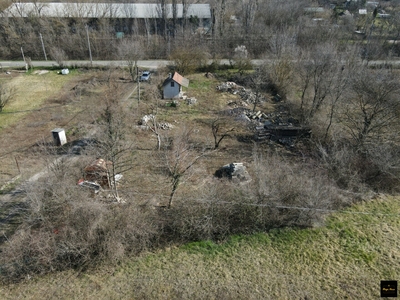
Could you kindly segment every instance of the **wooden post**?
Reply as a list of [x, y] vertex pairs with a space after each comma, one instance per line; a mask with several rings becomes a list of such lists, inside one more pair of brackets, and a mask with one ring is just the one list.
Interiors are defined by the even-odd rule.
[[92, 54], [90, 45], [89, 34], [88, 29], [88, 25], [86, 25], [86, 31], [88, 43], [88, 47], [89, 51], [90, 59], [91, 66], [93, 66]]
[[47, 60], [47, 55], [45, 49], [44, 43], [43, 40], [42, 35], [43, 34], [39, 33], [41, 41], [42, 47], [44, 54], [46, 62]]

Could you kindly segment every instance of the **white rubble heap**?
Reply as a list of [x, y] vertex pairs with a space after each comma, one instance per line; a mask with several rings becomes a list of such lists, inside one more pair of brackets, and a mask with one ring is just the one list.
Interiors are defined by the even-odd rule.
[[[155, 116], [151, 114], [150, 115], [146, 115], [142, 117], [141, 121], [141, 125], [143, 126], [154, 126], [154, 124]], [[171, 124], [167, 122], [161, 122], [156, 124], [157, 128], [165, 130], [168, 130], [173, 128], [175, 127]], [[151, 121], [150, 125], [147, 123], [150, 121]]]

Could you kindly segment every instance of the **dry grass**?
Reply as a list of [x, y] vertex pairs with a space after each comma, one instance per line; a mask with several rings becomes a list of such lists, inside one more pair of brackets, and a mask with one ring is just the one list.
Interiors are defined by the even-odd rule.
[[6, 107], [0, 117], [0, 139], [7, 142], [1, 144], [0, 153], [0, 183], [8, 180], [18, 174], [18, 169], [15, 161], [17, 157], [23, 180], [32, 175], [44, 167], [40, 157], [32, 150], [37, 143], [47, 142], [51, 141], [51, 130], [57, 127], [65, 128], [68, 141], [88, 135], [88, 126], [94, 119], [101, 100], [99, 94], [105, 86], [101, 83], [106, 75], [101, 72], [91, 72], [81, 73], [73, 69], [68, 76], [62, 76], [53, 71], [40, 75], [35, 72], [17, 75], [13, 73], [13, 78], [6, 80], [8, 84], [16, 87], [17, 94], [14, 101]]
[[378, 298], [380, 280], [397, 280], [400, 273], [400, 220], [400, 198], [380, 198], [373, 201], [355, 206], [347, 210], [328, 217], [326, 227], [302, 230], [289, 229], [273, 231], [267, 234], [233, 237], [225, 243], [219, 245], [209, 242], [192, 243], [184, 246], [147, 254], [126, 261], [116, 268], [104, 266], [94, 271], [81, 272], [69, 271], [27, 281], [20, 284], [0, 287], [3, 299], [175, 299], [351, 299], [371, 299]]
[[[379, 296], [379, 281], [386, 279], [397, 279], [400, 273], [400, 247], [399, 198], [383, 198], [351, 208], [345, 212], [335, 214], [327, 219], [327, 227], [304, 230], [274, 230], [267, 234], [233, 237], [224, 243], [200, 242], [149, 253], [124, 261], [117, 267], [104, 265], [95, 270], [83, 271], [67, 271], [29, 279], [17, 285], [0, 286], [0, 293], [4, 299], [201, 299], [330, 299], [375, 298]], [[151, 112], [152, 103], [142, 103], [138, 114], [135, 93], [126, 101], [133, 117], [129, 127], [128, 138], [133, 140], [135, 144], [133, 169], [125, 175], [121, 192], [131, 196], [127, 201], [162, 201], [162, 195], [168, 195], [168, 179], [160, 168], [161, 157], [155, 154], [156, 140], [151, 131], [139, 131], [135, 125], [142, 114]], [[184, 124], [192, 125], [196, 133], [194, 142], [211, 143], [212, 138], [211, 129], [207, 123], [220, 110], [225, 108], [232, 95], [216, 93], [214, 88], [217, 83], [216, 79], [203, 79], [200, 74], [190, 76], [192, 85], [189, 96], [195, 96], [199, 103], [193, 107], [182, 104], [177, 109], [160, 106], [158, 120], [172, 123], [178, 127]], [[195, 175], [183, 182], [177, 194], [177, 198], [183, 198], [189, 191], [205, 189], [216, 168], [231, 162], [250, 162], [253, 148], [252, 143], [244, 143], [233, 137], [224, 141], [220, 151], [211, 153], [195, 166]], [[91, 93], [101, 91], [101, 86], [90, 88], [86, 99], [90, 102], [74, 99], [62, 102], [67, 112], [62, 118], [63, 122], [79, 111], [84, 112], [67, 125], [78, 130], [77, 136], [82, 136], [81, 128], [96, 116], [89, 110], [83, 110], [99, 103], [96, 97], [90, 97]], [[64, 94], [68, 95], [75, 83], [64, 85]], [[23, 125], [31, 124], [32, 119], [25, 119]], [[173, 135], [173, 131], [164, 131], [162, 135]], [[359, 214], [360, 210], [374, 214]], [[243, 128], [240, 133], [247, 134]]]
[[15, 87], [17, 91], [15, 98], [9, 105], [5, 107], [4, 112], [0, 120], [0, 128], [4, 129], [16, 123], [25, 115], [32, 111], [43, 107], [43, 102], [52, 97], [56, 97], [56, 95], [65, 83], [72, 79], [68, 77], [57, 75], [55, 70], [48, 73], [42, 74], [41, 75], [37, 74], [21, 75], [13, 78], [8, 84]]
[[[201, 74], [193, 74], [188, 76], [190, 85], [186, 92], [187, 96], [197, 98], [197, 104], [189, 106], [182, 99], [178, 107], [169, 107], [165, 105], [169, 100], [158, 100], [157, 122], [168, 122], [175, 127], [171, 130], [160, 130], [163, 142], [183, 126], [187, 126], [193, 130], [193, 142], [201, 145], [201, 148], [207, 148], [208, 154], [196, 164], [195, 176], [191, 177], [182, 184], [176, 195], [180, 196], [188, 190], [192, 190], [196, 187], [202, 187], [205, 183], [219, 167], [232, 162], [248, 162], [253, 149], [252, 143], [245, 143], [238, 141], [238, 134], [253, 134], [246, 130], [242, 124], [231, 121], [236, 130], [233, 135], [223, 140], [221, 144], [221, 151], [217, 152], [210, 151], [214, 146], [211, 124], [212, 120], [218, 117], [218, 112], [228, 108], [227, 104], [233, 100], [238, 99], [238, 95], [217, 92], [216, 87], [220, 82], [215, 78], [210, 79]], [[136, 124], [144, 114], [155, 114], [155, 108], [157, 104], [157, 99], [145, 99], [146, 92], [151, 86], [145, 82], [141, 87], [142, 99], [138, 110], [136, 90], [127, 101], [127, 105], [133, 117], [128, 125], [129, 129], [127, 138], [133, 141], [135, 146], [133, 168], [126, 173], [124, 185], [122, 188], [136, 195], [134, 201], [142, 202], [153, 201], [155, 196], [160, 203], [167, 199], [159, 195], [169, 195], [169, 178], [164, 175], [161, 167], [165, 165], [165, 154], [156, 152], [157, 141], [156, 136], [149, 130], [137, 129]], [[164, 78], [161, 74], [158, 78], [153, 77], [152, 85], [157, 85]]]

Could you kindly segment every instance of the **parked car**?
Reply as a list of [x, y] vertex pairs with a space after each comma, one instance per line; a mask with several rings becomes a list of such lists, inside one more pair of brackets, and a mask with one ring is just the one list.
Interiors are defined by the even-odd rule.
[[140, 77], [140, 81], [144, 82], [142, 81], [144, 81], [148, 82], [150, 79], [151, 73], [148, 71], [144, 71]]

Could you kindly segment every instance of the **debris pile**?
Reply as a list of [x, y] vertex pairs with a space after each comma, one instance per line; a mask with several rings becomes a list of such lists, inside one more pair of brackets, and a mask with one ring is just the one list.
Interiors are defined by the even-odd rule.
[[[157, 128], [164, 130], [169, 130], [175, 127], [171, 124], [167, 122], [163, 122], [157, 123], [155, 120], [155, 116], [151, 114], [143, 116], [139, 124], [140, 125], [147, 127], [154, 126], [154, 123], [156, 123]], [[149, 125], [148, 122], [151, 121], [151, 122]]]
[[244, 163], [232, 163], [225, 165], [219, 169], [215, 172], [215, 176], [219, 178], [227, 178], [231, 180], [232, 182], [237, 183], [247, 183], [251, 181], [252, 180], [246, 168], [243, 164]]
[[185, 100], [186, 104], [189, 105], [193, 105], [197, 103], [197, 99], [193, 97], [187, 97]]
[[99, 193], [103, 189], [108, 189], [112, 187], [114, 181], [118, 183], [122, 179], [123, 175], [121, 174], [115, 174], [114, 180], [111, 180], [109, 171], [112, 167], [112, 162], [102, 159], [98, 159], [93, 162], [84, 168], [83, 173], [84, 177], [78, 180], [78, 185], [88, 188], [94, 192], [95, 194]]
[[[235, 117], [236, 121], [242, 121], [255, 127], [255, 139], [259, 141], [266, 140], [270, 140], [291, 148], [294, 147], [295, 139], [303, 138], [307, 138], [311, 136], [311, 129], [300, 125], [299, 121], [291, 117], [290, 116], [288, 111], [284, 106], [280, 105], [274, 113], [265, 113], [261, 111], [253, 111], [245, 107], [251, 104], [256, 104], [264, 101], [267, 99], [260, 93], [256, 93], [239, 85], [234, 82], [225, 82], [216, 87], [218, 91], [227, 92], [240, 96], [240, 100], [238, 99], [230, 102], [228, 105], [234, 108], [223, 111], [221, 114]], [[275, 94], [271, 99], [275, 103], [281, 102], [282, 98], [279, 94]]]
[[148, 125], [146, 124], [150, 121], [154, 121], [155, 120], [155, 116], [151, 114], [150, 115], [146, 115], [142, 117], [140, 124], [141, 125]]
[[255, 112], [251, 111], [246, 111], [248, 112], [244, 112], [245, 116], [251, 121], [253, 120], [258, 122], [262, 122], [263, 119], [267, 119], [267, 115], [264, 113], [263, 113], [260, 111]]
[[258, 125], [268, 118], [268, 115], [260, 111], [253, 112], [253, 111], [247, 108], [241, 107], [234, 107], [236, 108], [226, 110], [221, 112], [222, 115], [226, 115], [235, 117], [238, 120], [243, 120], [247, 122], [255, 123], [255, 125]]
[[[245, 105], [246, 107], [248, 103], [254, 104], [253, 103], [265, 101], [265, 97], [260, 93], [256, 93], [249, 89], [245, 89], [244, 87], [239, 85], [234, 82], [225, 82], [220, 85], [217, 86], [217, 90], [223, 92], [228, 92], [235, 95], [239, 95], [241, 99], [243, 102], [238, 104], [241, 105]], [[231, 102], [227, 105], [236, 105], [239, 103], [235, 102]]]
[[225, 92], [229, 92], [233, 94], [238, 94], [240, 90], [241, 91], [245, 90], [246, 89], [242, 86], [238, 85], [234, 82], [225, 82], [216, 87], [218, 91]]
[[301, 126], [298, 120], [290, 117], [289, 118], [287, 113], [276, 113], [268, 114], [263, 126], [256, 126], [256, 140], [264, 140], [268, 139], [279, 143], [290, 148], [294, 147], [295, 140], [299, 138], [309, 138], [311, 135], [311, 130], [309, 127]]
[[157, 127], [164, 130], [169, 130], [175, 127], [172, 124], [165, 122], [161, 123], [157, 123]]

